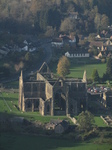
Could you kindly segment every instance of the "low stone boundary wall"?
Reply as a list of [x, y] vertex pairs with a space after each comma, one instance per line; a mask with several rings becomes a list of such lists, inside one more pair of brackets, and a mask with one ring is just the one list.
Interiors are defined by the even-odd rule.
[[100, 117], [108, 126], [108, 122], [105, 120], [103, 116], [100, 116]]
[[103, 121], [109, 126], [112, 126], [112, 117], [110, 116], [100, 116]]

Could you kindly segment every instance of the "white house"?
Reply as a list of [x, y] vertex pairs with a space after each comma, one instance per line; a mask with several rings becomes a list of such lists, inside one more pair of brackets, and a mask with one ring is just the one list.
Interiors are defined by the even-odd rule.
[[28, 51], [28, 46], [26, 44], [26, 46], [21, 49], [21, 50], [26, 51]]
[[70, 12], [69, 14], [69, 18], [73, 20], [76, 19], [77, 21], [78, 17], [78, 12]]
[[66, 57], [71, 58], [85, 58], [90, 56], [88, 52], [78, 52], [72, 53], [66, 52], [65, 55]]
[[27, 45], [28, 45], [28, 42], [25, 40], [22, 42]]
[[35, 47], [32, 48], [31, 49], [30, 47], [29, 52], [33, 52], [36, 51], [37, 48]]
[[0, 54], [5, 55], [9, 54], [7, 53], [9, 52], [2, 49], [0, 49]]

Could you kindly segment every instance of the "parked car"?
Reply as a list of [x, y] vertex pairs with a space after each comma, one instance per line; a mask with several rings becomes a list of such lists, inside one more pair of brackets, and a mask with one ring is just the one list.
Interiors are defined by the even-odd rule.
[[109, 91], [111, 89], [109, 87], [105, 87], [104, 89], [105, 91]]

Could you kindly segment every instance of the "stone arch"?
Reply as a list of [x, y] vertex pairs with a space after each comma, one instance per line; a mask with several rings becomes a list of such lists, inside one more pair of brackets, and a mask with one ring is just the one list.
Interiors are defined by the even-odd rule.
[[84, 98], [80, 98], [80, 112], [87, 110], [86, 109], [86, 100]]
[[48, 73], [52, 73], [51, 72], [46, 62], [44, 62], [40, 68], [38, 72], [41, 73], [46, 73], [44, 72]]
[[26, 100], [25, 105], [25, 110], [28, 111], [32, 111], [32, 104], [31, 100]]
[[39, 111], [39, 99], [35, 99], [37, 100], [34, 100], [34, 111]]
[[32, 105], [32, 104], [30, 100], [29, 100], [27, 105], [29, 109]]
[[51, 115], [51, 107], [50, 103], [46, 103], [48, 104], [45, 104], [45, 114], [47, 115]]
[[47, 105], [47, 113], [51, 112], [50, 111], [50, 107], [51, 106]]
[[57, 115], [65, 115], [66, 113], [66, 96], [65, 92], [61, 89], [57, 89], [54, 94], [54, 114]]
[[70, 114], [73, 114], [74, 113], [74, 109], [73, 104], [70, 104]]

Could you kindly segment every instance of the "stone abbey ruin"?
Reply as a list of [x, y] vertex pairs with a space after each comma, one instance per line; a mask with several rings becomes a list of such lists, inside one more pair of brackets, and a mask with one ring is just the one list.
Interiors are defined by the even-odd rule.
[[23, 78], [22, 71], [19, 80], [19, 109], [25, 112], [30, 111], [38, 111], [42, 114], [40, 115], [52, 115], [50, 116], [57, 115], [68, 115], [68, 114], [72, 115], [76, 115], [81, 112], [81, 111], [86, 109], [87, 103], [87, 93], [86, 84], [87, 86], [86, 79], [86, 73], [84, 73], [82, 81], [81, 79], [76, 79], [64, 78], [66, 79], [60, 78], [54, 78], [54, 76], [51, 72], [47, 64], [46, 65], [45, 61], [37, 73], [36, 80], [33, 79], [33, 78], [28, 81], [23, 81]]

